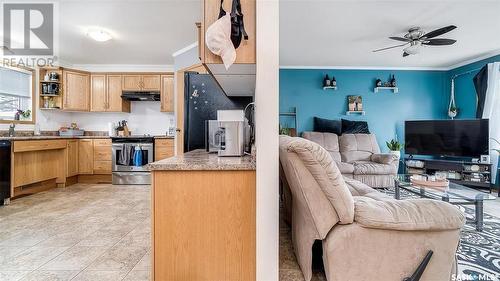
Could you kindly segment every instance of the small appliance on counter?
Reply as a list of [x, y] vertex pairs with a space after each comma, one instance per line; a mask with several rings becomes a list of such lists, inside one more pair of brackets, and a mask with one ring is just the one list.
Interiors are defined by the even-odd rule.
[[245, 117], [243, 110], [218, 110], [217, 113], [218, 120], [206, 120], [206, 147], [208, 152], [217, 152], [219, 156], [243, 156], [245, 153], [246, 135], [245, 128], [248, 121]]

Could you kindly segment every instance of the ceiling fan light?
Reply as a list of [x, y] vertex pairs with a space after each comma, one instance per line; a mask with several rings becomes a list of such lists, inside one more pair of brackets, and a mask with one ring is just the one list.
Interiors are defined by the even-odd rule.
[[108, 41], [112, 39], [112, 35], [106, 31], [105, 31], [101, 29], [98, 29], [94, 30], [89, 30], [86, 34], [94, 40], [100, 42], [104, 42]]
[[404, 52], [409, 53], [407, 54], [413, 55], [418, 54], [420, 51], [420, 44], [413, 44], [412, 42], [411, 46], [408, 47], [404, 49]]

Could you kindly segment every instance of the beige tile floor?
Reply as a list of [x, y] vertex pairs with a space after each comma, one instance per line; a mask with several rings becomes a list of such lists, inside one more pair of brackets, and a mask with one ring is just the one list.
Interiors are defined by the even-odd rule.
[[150, 235], [151, 231], [150, 212], [150, 186], [122, 186], [78, 184], [67, 188], [56, 189], [15, 200], [8, 206], [0, 207], [0, 281], [18, 280], [49, 281], [55, 280], [96, 281], [118, 280], [137, 281], [150, 280]]

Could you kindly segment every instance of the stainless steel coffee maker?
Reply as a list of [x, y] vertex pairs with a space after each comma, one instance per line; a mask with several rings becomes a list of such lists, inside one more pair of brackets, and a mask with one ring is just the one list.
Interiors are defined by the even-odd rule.
[[242, 111], [236, 110], [223, 110], [218, 112], [218, 120], [208, 120], [206, 124], [206, 147], [208, 152], [217, 152], [219, 156], [243, 156], [245, 152], [245, 145], [247, 137], [245, 132], [246, 124]]

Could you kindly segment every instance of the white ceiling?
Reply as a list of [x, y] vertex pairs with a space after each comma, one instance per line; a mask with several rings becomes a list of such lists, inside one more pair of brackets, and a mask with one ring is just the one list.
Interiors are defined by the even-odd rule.
[[[201, 0], [99, 0], [62, 0], [59, 4], [59, 56], [62, 61], [72, 64], [117, 64], [140, 65], [168, 65], [173, 64], [172, 53], [196, 41], [197, 33], [195, 22], [200, 21], [201, 7]], [[85, 34], [90, 27], [98, 27], [108, 31], [114, 36], [113, 40], [102, 43], [94, 41]]]
[[[500, 1], [496, 0], [454, 1], [455, 0], [441, 1], [424, 0], [420, 1], [396, 0], [388, 1], [366, 1], [353, 0], [349, 1], [321, 0], [280, 0], [280, 65], [285, 66], [324, 67], [330, 66], [385, 67], [427, 67], [446, 68], [474, 58], [489, 54], [500, 53]], [[398, 44], [399, 42], [388, 39], [389, 36], [403, 36], [410, 27], [421, 26], [426, 32], [452, 24], [459, 28], [437, 38], [447, 38], [459, 40], [452, 46], [425, 47], [419, 55], [402, 58], [402, 48], [375, 53], [371, 50]]]

